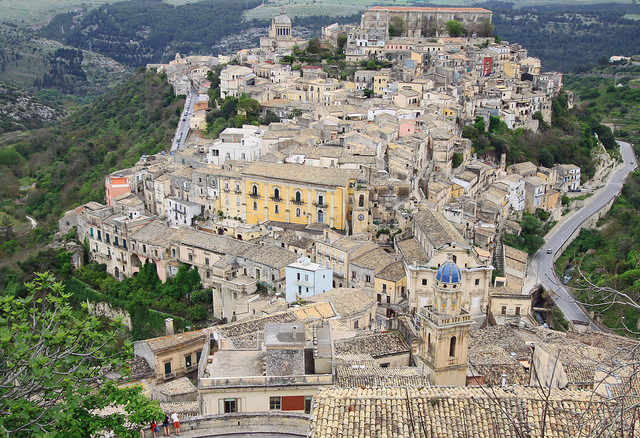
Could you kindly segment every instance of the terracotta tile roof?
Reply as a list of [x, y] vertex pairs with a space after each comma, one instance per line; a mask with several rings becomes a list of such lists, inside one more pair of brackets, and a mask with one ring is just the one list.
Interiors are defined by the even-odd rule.
[[340, 365], [336, 367], [336, 385], [343, 388], [354, 387], [395, 387], [399, 386], [422, 387], [429, 385], [428, 378], [420, 372], [419, 368], [413, 367], [388, 367], [370, 366], [354, 364], [352, 365]]
[[204, 330], [197, 330], [165, 336], [149, 339], [142, 341], [148, 344], [152, 351], [156, 353], [196, 342], [204, 342], [207, 336]]
[[414, 222], [429, 238], [432, 242], [435, 248], [439, 248], [444, 246], [453, 242], [464, 245], [466, 244], [465, 239], [443, 215], [429, 208], [421, 207], [413, 216]]
[[176, 231], [176, 230], [169, 227], [159, 221], [154, 220], [148, 224], [141, 227], [135, 231], [130, 236], [130, 240], [161, 246], [168, 246], [171, 239]]
[[406, 240], [397, 243], [398, 250], [402, 255], [404, 259], [406, 264], [413, 265], [416, 261], [420, 264], [427, 264], [430, 259], [426, 253], [423, 247], [418, 243], [416, 239], [412, 237]]
[[247, 176], [250, 181], [250, 176], [255, 176], [263, 178], [315, 184], [324, 186], [341, 187], [346, 187], [350, 180], [356, 180], [361, 173], [356, 170], [352, 170], [336, 168], [325, 168], [292, 164], [267, 163], [261, 162], [256, 162], [251, 164], [244, 169], [243, 174]]
[[422, 388], [384, 387], [363, 389], [334, 387], [321, 390], [314, 398], [310, 436], [314, 438], [343, 437], [460, 437], [504, 438], [526, 436], [537, 437], [544, 435], [556, 437], [597, 436], [607, 430], [607, 418], [612, 415], [613, 407], [606, 404], [597, 396], [592, 400], [593, 394], [589, 391], [563, 390], [551, 389], [548, 403], [541, 395], [539, 389], [516, 386], [491, 390], [477, 387], [426, 387]]
[[501, 386], [502, 382], [502, 376], [505, 375], [507, 384], [519, 384], [523, 385], [529, 383], [529, 376], [520, 362], [502, 348], [494, 346], [487, 346], [482, 349], [478, 348], [469, 351], [468, 361], [471, 367], [484, 378], [484, 384], [491, 386]]
[[241, 339], [248, 338], [255, 339], [258, 331], [264, 331], [265, 325], [268, 323], [280, 323], [293, 322], [297, 320], [296, 316], [292, 313], [288, 311], [271, 315], [245, 319], [241, 321], [219, 326], [217, 329], [221, 335], [228, 339]]
[[363, 334], [364, 335], [339, 340], [335, 342], [335, 350], [336, 354], [369, 354], [374, 358], [378, 358], [395, 355], [409, 353], [410, 348], [398, 333], [394, 332], [381, 333]]
[[406, 273], [404, 267], [403, 261], [398, 261], [393, 263], [392, 263], [387, 266], [379, 272], [377, 273], [375, 277], [385, 280], [396, 282], [401, 280], [406, 277]]
[[368, 10], [381, 10], [395, 12], [455, 12], [463, 13], [466, 12], [491, 12], [490, 10], [482, 8], [468, 7], [470, 8], [462, 7], [406, 7], [374, 6]]
[[376, 297], [372, 289], [336, 288], [329, 291], [308, 298], [308, 301], [313, 303], [326, 302], [330, 303], [337, 316], [344, 317], [355, 315], [366, 311], [376, 304]]
[[385, 250], [380, 247], [377, 247], [370, 251], [366, 252], [351, 260], [349, 263], [359, 267], [372, 270], [376, 273], [389, 265], [393, 262], [393, 258]]

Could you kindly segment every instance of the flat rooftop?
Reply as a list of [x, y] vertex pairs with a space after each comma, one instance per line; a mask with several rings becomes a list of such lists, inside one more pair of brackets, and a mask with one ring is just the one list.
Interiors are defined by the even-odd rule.
[[214, 352], [212, 363], [207, 364], [205, 378], [222, 378], [237, 377], [262, 376], [264, 372], [263, 364], [266, 362], [266, 352], [262, 351], [238, 351], [224, 350]]

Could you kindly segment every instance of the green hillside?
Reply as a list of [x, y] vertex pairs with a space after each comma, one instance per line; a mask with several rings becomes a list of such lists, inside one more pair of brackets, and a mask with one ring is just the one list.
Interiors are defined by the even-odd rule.
[[[35, 217], [40, 223], [31, 235], [18, 242], [21, 247], [40, 241], [57, 227], [57, 219], [69, 208], [88, 201], [104, 201], [104, 176], [108, 173], [134, 164], [142, 154], [153, 154], [168, 147], [184, 103], [182, 99], [175, 97], [164, 76], [150, 73], [140, 68], [127, 82], [108, 92], [94, 103], [78, 109], [56, 126], [7, 140], [0, 148], [0, 173], [3, 183], [0, 188], [0, 210], [19, 220], [24, 220], [25, 213]], [[37, 188], [24, 193], [19, 190], [20, 182], [34, 180]]]

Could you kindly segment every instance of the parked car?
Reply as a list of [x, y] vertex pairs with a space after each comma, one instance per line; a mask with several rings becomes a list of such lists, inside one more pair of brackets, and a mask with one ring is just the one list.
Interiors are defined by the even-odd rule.
[[548, 248], [546, 252], [548, 253], [546, 254], [552, 254], [552, 249], [550, 248]]

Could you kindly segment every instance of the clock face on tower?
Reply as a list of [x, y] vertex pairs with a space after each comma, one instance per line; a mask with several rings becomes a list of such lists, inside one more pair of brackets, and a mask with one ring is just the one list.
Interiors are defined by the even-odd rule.
[[360, 220], [360, 221], [364, 220], [364, 216], [363, 214], [359, 214], [358, 216], [358, 220]]

